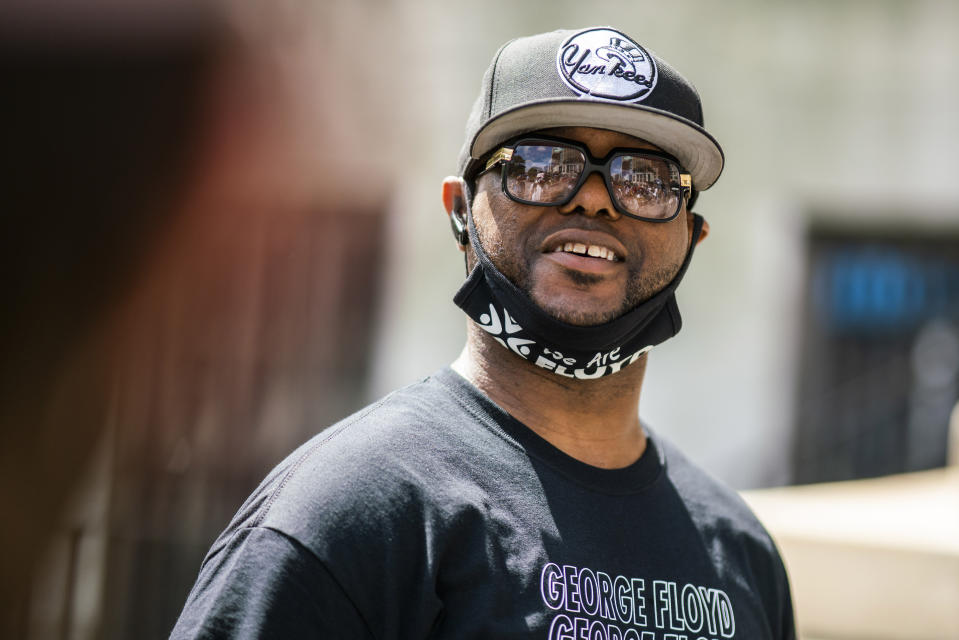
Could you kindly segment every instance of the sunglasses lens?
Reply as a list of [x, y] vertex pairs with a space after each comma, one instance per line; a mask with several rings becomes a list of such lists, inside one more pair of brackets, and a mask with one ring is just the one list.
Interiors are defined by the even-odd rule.
[[610, 162], [609, 171], [613, 189], [613, 195], [620, 207], [632, 214], [643, 218], [658, 219], [670, 218], [679, 210], [680, 191], [674, 188], [679, 184], [680, 176], [678, 167], [666, 159], [644, 156], [618, 155]]
[[585, 158], [582, 152], [576, 148], [559, 145], [544, 145], [522, 144], [514, 148], [513, 155], [506, 168], [506, 188], [511, 195], [518, 199], [539, 204], [548, 205], [561, 202], [567, 198], [575, 188], [585, 166]]
[[[512, 156], [504, 168], [505, 188], [510, 196], [522, 202], [547, 206], [558, 205], [567, 201], [575, 192], [590, 161], [580, 148], [543, 140], [522, 142], [512, 148]], [[619, 210], [642, 219], [663, 220], [672, 218], [681, 207], [680, 169], [673, 161], [653, 155], [627, 153], [615, 154], [604, 168], [609, 178], [610, 194]]]

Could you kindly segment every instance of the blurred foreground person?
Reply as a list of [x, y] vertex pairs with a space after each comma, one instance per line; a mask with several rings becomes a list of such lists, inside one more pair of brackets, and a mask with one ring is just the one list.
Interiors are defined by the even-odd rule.
[[445, 179], [441, 194], [469, 275], [453, 301], [469, 316], [466, 347], [452, 366], [392, 394], [324, 431], [295, 452], [265, 479], [210, 550], [172, 636], [176, 638], [587, 638], [595, 640], [787, 639], [795, 637], [788, 583], [781, 560], [768, 534], [735, 493], [712, 480], [638, 419], [637, 409], [649, 349], [678, 333], [681, 323], [674, 293], [709, 226], [691, 210], [698, 192], [712, 186], [723, 168], [722, 150], [704, 128], [700, 102], [694, 88], [670, 66], [625, 34], [609, 27], [547, 33], [511, 41], [496, 54], [469, 120], [458, 176]]
[[65, 638], [79, 624], [74, 601], [96, 609], [101, 587], [84, 591], [85, 567], [101, 567], [99, 558], [79, 567], [80, 548], [94, 535], [73, 517], [86, 495], [91, 469], [105, 441], [115, 442], [116, 370], [125, 333], [125, 313], [163, 236], [181, 219], [178, 206], [191, 181], [206, 77], [216, 60], [219, 32], [202, 18], [184, 18], [166, 31], [144, 24], [126, 12], [108, 13], [117, 30], [100, 30], [107, 8], [83, 6], [82, 19], [72, 21], [51, 10], [52, 3], [11, 2], [0, 4], [0, 67], [5, 87], [0, 128], [5, 160], [0, 181], [4, 193], [0, 226], [0, 504], [6, 518], [0, 532], [0, 638], [46, 637], [44, 629]]

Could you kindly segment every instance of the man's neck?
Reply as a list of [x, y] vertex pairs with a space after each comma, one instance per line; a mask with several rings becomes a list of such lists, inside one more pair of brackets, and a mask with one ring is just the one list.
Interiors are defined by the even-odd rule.
[[511, 415], [562, 451], [583, 462], [600, 468], [621, 468], [635, 462], [645, 450], [646, 440], [638, 419], [638, 402], [646, 364], [646, 355], [614, 375], [592, 380], [569, 379], [535, 366], [494, 342], [490, 336], [469, 322], [467, 345], [452, 367]]

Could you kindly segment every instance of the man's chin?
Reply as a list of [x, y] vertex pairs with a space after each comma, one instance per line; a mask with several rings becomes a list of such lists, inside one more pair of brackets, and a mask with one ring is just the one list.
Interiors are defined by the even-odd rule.
[[557, 320], [575, 326], [591, 326], [600, 325], [610, 321], [622, 314], [623, 310], [618, 304], [615, 308], [609, 308], [590, 300], [566, 300], [560, 301], [553, 297], [541, 297], [533, 295], [533, 300], [541, 309]]

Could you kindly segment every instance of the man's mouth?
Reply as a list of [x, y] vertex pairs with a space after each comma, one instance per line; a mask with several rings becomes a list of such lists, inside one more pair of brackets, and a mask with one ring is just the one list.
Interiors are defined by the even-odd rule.
[[621, 259], [613, 250], [608, 247], [596, 244], [588, 244], [577, 242], [566, 242], [558, 245], [549, 251], [553, 253], [562, 252], [602, 259], [612, 262], [620, 261]]

